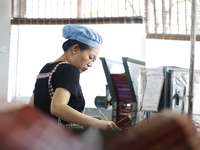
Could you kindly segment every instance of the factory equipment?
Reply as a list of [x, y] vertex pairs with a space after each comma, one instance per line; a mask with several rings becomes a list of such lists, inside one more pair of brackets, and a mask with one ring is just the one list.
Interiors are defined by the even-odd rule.
[[106, 109], [108, 105], [112, 105], [112, 121], [113, 121], [117, 123], [118, 122], [129, 115], [133, 116], [132, 117], [132, 120], [130, 120], [122, 125], [121, 128], [124, 128], [137, 124], [139, 118], [138, 117], [138, 105], [137, 98], [138, 94], [137, 89], [137, 79], [139, 74], [140, 68], [141, 68], [145, 66], [145, 62], [140, 61], [132, 59], [127, 57], [123, 57], [121, 62], [114, 61], [106, 59], [103, 57], [99, 58], [102, 62], [103, 67], [107, 81], [108, 85], [107, 86], [107, 92], [106, 97], [96, 97], [95, 101], [95, 105], [98, 107], [104, 106]]
[[[164, 67], [163, 68], [165, 81], [164, 82], [161, 98], [159, 106], [159, 110], [160, 110], [167, 107], [172, 108], [172, 110], [181, 111], [186, 111], [184, 112], [188, 113], [188, 104], [189, 84], [189, 69], [177, 67], [166, 66]], [[199, 99], [197, 95], [200, 95], [200, 89], [199, 91], [200, 85], [200, 72], [199, 70], [195, 70], [194, 72], [194, 76], [193, 80], [194, 84], [193, 86], [194, 90], [193, 92], [194, 96], [193, 101], [193, 114], [198, 113], [200, 113], [200, 110], [196, 109], [197, 105], [198, 107], [200, 102], [198, 99]]]
[[[188, 109], [187, 98], [189, 88], [189, 70], [184, 68], [175, 67], [167, 66], [162, 67], [164, 81], [161, 90], [160, 97], [158, 103], [158, 107], [156, 111], [145, 110], [141, 110], [141, 105], [138, 100], [139, 96], [138, 79], [141, 69], [141, 68], [145, 68], [145, 62], [140, 61], [126, 57], [123, 57], [121, 62], [114, 61], [106, 59], [104, 57], [100, 57], [105, 74], [108, 83], [107, 88], [106, 96], [97, 96], [95, 100], [95, 105], [98, 107], [103, 107], [107, 109], [112, 105], [112, 120], [116, 123], [125, 117], [131, 114], [132, 116], [132, 120], [127, 122], [120, 127], [125, 128], [138, 124], [141, 118], [140, 113], [142, 111], [147, 113], [147, 118], [149, 112], [153, 112], [157, 113], [165, 108], [172, 108], [172, 110], [180, 111], [180, 112]], [[200, 71], [195, 71], [195, 77], [194, 79], [196, 91], [195, 95], [198, 95], [198, 86], [200, 89]], [[199, 102], [196, 99], [194, 102], [196, 106], [200, 106]], [[199, 113], [197, 109], [193, 108], [195, 112]]]
[[195, 69], [194, 73], [193, 82], [193, 86], [194, 90], [193, 90], [192, 107], [192, 114], [190, 113], [190, 109], [189, 102], [190, 104], [189, 95], [189, 69], [171, 66], [164, 66], [163, 69], [164, 82], [163, 85], [161, 95], [159, 102], [158, 107], [156, 112], [155, 111], [153, 112], [147, 109], [143, 110], [147, 115], [147, 118], [151, 117], [151, 114], [153, 114], [161, 111], [166, 108], [169, 108], [173, 110], [171, 111], [175, 111], [181, 113], [190, 114], [192, 117], [198, 130], [199, 130], [200, 124], [200, 108], [200, 71]]

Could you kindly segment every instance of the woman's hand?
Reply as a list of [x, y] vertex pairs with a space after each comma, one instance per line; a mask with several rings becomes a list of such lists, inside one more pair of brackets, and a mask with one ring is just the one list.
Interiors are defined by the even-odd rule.
[[110, 128], [114, 130], [120, 130], [116, 124], [114, 122], [110, 121], [106, 121], [108, 124], [108, 128]]
[[109, 129], [116, 130], [120, 130], [117, 125], [113, 122], [111, 121], [107, 121], [99, 120], [99, 121], [95, 126], [102, 129]]

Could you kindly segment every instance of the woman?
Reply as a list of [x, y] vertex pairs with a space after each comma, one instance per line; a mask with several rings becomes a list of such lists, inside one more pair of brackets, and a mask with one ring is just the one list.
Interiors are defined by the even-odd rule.
[[48, 63], [42, 68], [35, 84], [35, 88], [32, 96], [29, 103], [30, 105], [35, 106], [39, 108], [54, 118], [58, 119], [59, 123], [64, 124], [74, 123], [85, 126], [92, 126], [104, 129], [110, 128], [115, 129], [119, 128], [111, 121], [105, 121], [96, 119], [92, 117], [86, 115], [82, 113], [85, 105], [85, 102], [79, 82], [80, 73], [84, 72], [90, 67], [92, 67], [92, 63], [95, 61], [99, 54], [100, 47], [102, 43], [102, 37], [95, 31], [89, 28], [83, 26], [77, 25], [71, 25], [69, 24], [64, 26], [63, 31], [63, 37], [69, 40], [65, 41], [62, 47], [64, 51], [64, 54], [56, 60], [50, 63]]

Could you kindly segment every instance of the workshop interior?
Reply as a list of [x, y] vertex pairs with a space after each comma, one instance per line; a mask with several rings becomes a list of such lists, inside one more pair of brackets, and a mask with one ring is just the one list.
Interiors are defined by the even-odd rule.
[[[0, 149], [28, 149], [32, 150], [39, 149], [100, 150], [119, 150], [123, 149], [152, 150], [180, 150], [184, 149], [193, 150], [200, 150], [200, 55], [198, 51], [200, 47], [200, 1], [192, 0], [141, 0], [137, 1], [131, 0], [10, 0], [0, 0], [0, 16], [1, 20], [0, 31], [0, 64], [1, 68], [0, 75], [0, 116], [2, 120], [0, 124]], [[100, 54], [92, 68], [80, 76], [80, 82], [84, 96], [86, 100], [85, 114], [101, 120], [112, 121], [119, 127], [120, 131], [98, 129], [90, 127], [80, 128], [70, 128], [58, 126], [57, 122], [38, 109], [34, 109], [28, 105], [34, 86], [35, 80], [41, 66], [63, 53], [61, 47], [63, 40], [61, 34], [62, 27], [66, 24], [72, 24], [83, 25], [94, 28], [102, 34], [104, 39]]]

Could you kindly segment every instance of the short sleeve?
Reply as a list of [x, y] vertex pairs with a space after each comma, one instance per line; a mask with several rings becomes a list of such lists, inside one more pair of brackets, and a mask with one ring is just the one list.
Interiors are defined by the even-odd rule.
[[63, 69], [62, 70], [58, 75], [56, 85], [55, 83], [55, 88], [57, 88], [61, 87], [67, 89], [70, 93], [76, 97], [78, 96], [78, 91], [80, 84], [79, 86], [80, 73], [77, 67], [76, 67], [72, 65], [66, 65], [68, 66]]

